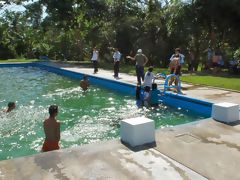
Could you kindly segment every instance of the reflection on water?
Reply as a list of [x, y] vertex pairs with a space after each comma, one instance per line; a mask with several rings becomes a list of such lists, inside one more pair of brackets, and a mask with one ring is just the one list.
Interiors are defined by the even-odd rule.
[[85, 144], [119, 137], [120, 120], [140, 116], [145, 116], [154, 119], [157, 127], [164, 127], [189, 122], [201, 117], [194, 116], [180, 109], [173, 109], [162, 105], [157, 109], [138, 109], [135, 105], [135, 100], [131, 97], [118, 94], [92, 85], [87, 92], [83, 92], [79, 86], [79, 82], [50, 73], [45, 71], [41, 71], [36, 68], [0, 68], [0, 109], [6, 108], [8, 101], [13, 101], [17, 102], [17, 108], [9, 114], [4, 113], [0, 113], [0, 160], [6, 159], [38, 153], [40, 151], [44, 137], [42, 124], [44, 120], [48, 115], [48, 105], [55, 104], [59, 105], [59, 113], [58, 118], [61, 123], [61, 148], [76, 146], [80, 144]]

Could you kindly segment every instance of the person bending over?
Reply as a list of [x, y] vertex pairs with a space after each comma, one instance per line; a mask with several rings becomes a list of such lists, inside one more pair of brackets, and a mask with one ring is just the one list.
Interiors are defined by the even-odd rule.
[[151, 88], [152, 86], [152, 84], [154, 81], [155, 76], [154, 75], [152, 72], [153, 71], [153, 67], [151, 65], [145, 75], [144, 80], [143, 86], [145, 87], [148, 86]]
[[44, 126], [45, 140], [42, 147], [42, 152], [53, 151], [51, 150], [56, 150], [60, 149], [59, 145], [60, 137], [60, 121], [59, 123], [56, 119], [57, 114], [58, 116], [58, 106], [54, 105], [51, 105], [49, 108], [49, 118], [44, 121], [43, 126]]

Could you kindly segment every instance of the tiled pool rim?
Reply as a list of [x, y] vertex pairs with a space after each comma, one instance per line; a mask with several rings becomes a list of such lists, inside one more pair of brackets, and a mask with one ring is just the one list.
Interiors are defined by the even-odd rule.
[[[211, 102], [201, 100], [183, 95], [173, 93], [169, 92], [166, 92], [164, 96], [159, 97], [163, 104], [174, 107], [179, 108], [185, 109], [202, 115], [208, 117], [212, 116], [211, 115], [212, 107], [213, 103]], [[0, 64], [0, 68], [22, 67], [35, 67], [70, 78], [79, 80], [83, 78], [84, 73], [75, 72], [70, 70], [62, 69], [63, 68], [53, 66], [46, 63], [39, 62], [35, 62], [33, 63], [8, 63]], [[117, 80], [113, 80], [101, 77], [97, 77], [93, 75], [88, 75], [89, 79], [92, 84], [99, 85], [108, 89], [123, 93], [129, 95], [134, 96], [135, 94], [135, 89], [136, 85], [129, 83], [125, 82], [121, 82]]]

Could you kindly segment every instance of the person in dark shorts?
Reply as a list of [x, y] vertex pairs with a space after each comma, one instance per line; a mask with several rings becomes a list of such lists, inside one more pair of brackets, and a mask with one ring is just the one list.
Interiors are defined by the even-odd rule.
[[98, 71], [98, 65], [99, 57], [99, 53], [96, 47], [93, 48], [93, 49], [91, 61], [92, 61], [94, 70], [94, 74], [96, 74]]
[[113, 49], [115, 50], [114, 55], [113, 53], [114, 67], [114, 78], [118, 79], [119, 78], [118, 74], [119, 76], [119, 66], [121, 58], [121, 54], [118, 49], [118, 48]]
[[134, 61], [136, 61], [136, 71], [138, 84], [141, 84], [141, 81], [144, 82], [144, 67], [148, 61], [148, 58], [142, 53], [142, 49], [138, 49], [137, 54], [133, 57], [129, 56], [125, 57], [128, 58]]

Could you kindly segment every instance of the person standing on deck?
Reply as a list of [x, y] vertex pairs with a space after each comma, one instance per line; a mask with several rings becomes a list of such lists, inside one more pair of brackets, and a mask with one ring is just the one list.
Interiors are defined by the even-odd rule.
[[93, 48], [93, 51], [91, 60], [93, 63], [94, 70], [94, 74], [96, 74], [98, 72], [98, 68], [99, 54], [98, 50], [95, 48], [97, 47]]
[[136, 71], [138, 84], [141, 84], [141, 79], [143, 83], [144, 81], [144, 67], [147, 63], [148, 62], [148, 58], [142, 53], [142, 49], [138, 49], [137, 54], [136, 53], [135, 57], [127, 56], [127, 58], [132, 59], [130, 60], [136, 61]]
[[189, 59], [188, 66], [188, 70], [191, 74], [194, 70], [195, 64], [195, 54], [193, 50], [190, 50], [189, 53]]
[[119, 52], [118, 48], [115, 48], [115, 51], [113, 55], [114, 65], [114, 78], [118, 79], [119, 78], [118, 73], [119, 75], [119, 66], [121, 57], [121, 53]]
[[205, 61], [203, 65], [203, 69], [205, 70], [209, 70], [211, 68], [212, 64], [212, 60], [215, 54], [213, 49], [209, 46], [206, 50], [202, 51], [205, 53], [207, 53], [207, 56]]
[[179, 52], [181, 51], [180, 48], [176, 48], [175, 50], [175, 54], [172, 55], [170, 59], [170, 62], [173, 61], [176, 56], [180, 57], [179, 58], [179, 63], [177, 67], [177, 71], [179, 71], [179, 75], [181, 75], [181, 70], [183, 63], [184, 65], [184, 60], [185, 56]]
[[[181, 68], [184, 63], [184, 59], [185, 57], [184, 55], [180, 53], [180, 48], [176, 48], [175, 50], [175, 54], [172, 55], [170, 59], [170, 65], [171, 67], [171, 64], [175, 61], [178, 62], [173, 64], [176, 64], [174, 65], [174, 69], [170, 67], [171, 70], [171, 74], [174, 74], [178, 76], [178, 78], [181, 74]], [[169, 82], [169, 86], [171, 86], [173, 81], [172, 80]], [[175, 84], [178, 84], [178, 81], [175, 81]], [[177, 58], [179, 59], [176, 61], [176, 59]]]

